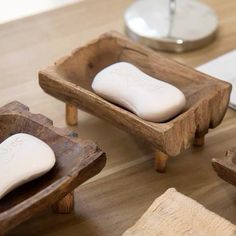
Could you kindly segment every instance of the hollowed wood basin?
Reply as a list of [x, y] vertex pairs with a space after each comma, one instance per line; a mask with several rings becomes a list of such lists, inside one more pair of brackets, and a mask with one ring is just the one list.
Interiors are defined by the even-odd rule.
[[[39, 81], [40, 85], [45, 92], [60, 100], [93, 114], [149, 142], [154, 148], [159, 150], [170, 156], [176, 156], [189, 147], [195, 137], [199, 138], [203, 137], [207, 133], [209, 128], [214, 128], [219, 125], [225, 114], [229, 100], [231, 88], [230, 84], [211, 77], [179, 63], [161, 56], [157, 53], [149, 49], [131, 41], [117, 32], [111, 32], [103, 35], [86, 45], [75, 50], [69, 55], [59, 60], [53, 65], [39, 72]], [[187, 104], [183, 113], [164, 123], [156, 123], [145, 121], [129, 111], [105, 100], [94, 93], [91, 88], [91, 84], [95, 75], [101, 70], [109, 65], [122, 61], [132, 63], [140, 69], [151, 76], [167, 82], [182, 90], [187, 99]]]

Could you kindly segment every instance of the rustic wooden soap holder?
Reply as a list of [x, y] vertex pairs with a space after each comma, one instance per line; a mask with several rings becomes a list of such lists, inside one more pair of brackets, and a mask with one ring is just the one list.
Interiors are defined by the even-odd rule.
[[13, 227], [30, 218], [44, 209], [52, 206], [53, 210], [57, 213], [69, 213], [73, 210], [74, 199], [73, 190], [87, 180], [100, 172], [104, 167], [106, 159], [105, 154], [91, 141], [78, 140], [77, 134], [66, 129], [61, 129], [53, 127], [53, 122], [41, 114], [31, 114], [26, 106], [18, 102], [13, 102], [1, 108], [0, 109], [0, 140], [1, 142], [10, 136], [16, 133], [27, 133], [39, 138], [48, 144], [54, 150], [56, 157], [56, 163], [52, 170], [43, 176], [20, 187], [14, 190], [10, 193], [0, 200], [0, 236]]
[[[155, 150], [155, 164], [157, 171], [164, 172], [168, 156], [176, 156], [188, 148], [194, 141], [197, 146], [204, 145], [204, 137], [209, 128], [214, 128], [220, 124], [225, 114], [228, 105], [231, 88], [230, 84], [213, 78], [172, 60], [162, 57], [152, 50], [135, 43], [118, 33], [114, 32], [110, 32], [105, 34], [81, 48], [76, 49], [72, 54], [59, 60], [53, 65], [39, 72], [39, 81], [40, 85], [45, 92], [66, 103], [66, 120], [69, 125], [77, 125], [77, 108], [81, 109], [110, 122], [120, 128], [147, 141]], [[187, 101], [186, 107], [181, 114], [165, 123], [154, 123], [146, 121], [125, 109], [111, 103], [96, 95], [91, 88], [91, 84], [96, 74], [104, 68], [114, 63], [123, 61], [132, 63], [146, 73], [151, 76], [167, 82], [177, 87], [185, 94]]]
[[220, 178], [235, 186], [236, 186], [236, 148], [234, 148], [232, 149], [227, 151], [224, 157], [222, 158], [216, 159], [212, 159], [212, 164], [214, 169]]

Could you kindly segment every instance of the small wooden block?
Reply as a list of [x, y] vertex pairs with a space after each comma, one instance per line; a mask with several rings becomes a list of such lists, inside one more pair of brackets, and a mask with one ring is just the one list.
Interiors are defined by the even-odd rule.
[[147, 211], [144, 214], [136, 223], [136, 224], [125, 232], [123, 236], [185, 236], [195, 236], [199, 235], [206, 236], [236, 236], [236, 226], [230, 222], [223, 218], [208, 210], [203, 206], [192, 199], [178, 192], [173, 188], [167, 190], [164, 194], [157, 198]]
[[63, 214], [67, 214], [71, 213], [74, 209], [74, 191], [70, 193], [69, 193], [63, 198], [53, 205], [52, 208], [55, 213]]
[[154, 163], [156, 171], [161, 172], [159, 173], [164, 173], [166, 170], [167, 165], [167, 161], [169, 157], [164, 153], [158, 150], [155, 151]]
[[214, 169], [218, 175], [220, 177], [224, 180], [233, 185], [236, 186], [236, 148], [234, 148], [232, 149], [227, 151], [226, 154], [223, 158], [217, 159], [212, 159], [212, 164]]
[[66, 103], [66, 123], [71, 126], [73, 126], [77, 125], [78, 119], [77, 110], [77, 106], [70, 104]]

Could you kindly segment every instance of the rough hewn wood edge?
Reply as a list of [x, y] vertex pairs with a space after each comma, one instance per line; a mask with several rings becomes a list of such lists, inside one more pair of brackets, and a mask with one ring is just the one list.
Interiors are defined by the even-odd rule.
[[57, 134], [58, 136], [62, 136], [63, 138], [68, 139], [72, 142], [76, 144], [78, 144], [82, 146], [90, 146], [96, 153], [103, 154], [104, 152], [98, 147], [96, 143], [90, 140], [83, 140], [83, 141], [78, 137], [78, 133], [67, 128], [66, 127], [60, 128], [53, 126], [53, 121], [41, 114], [35, 114], [30, 112], [29, 107], [28, 107], [21, 103], [17, 101], [14, 101], [0, 108], [0, 116], [4, 115], [11, 116], [21, 116], [26, 118], [39, 124], [40, 125], [45, 127]]
[[226, 152], [225, 156], [222, 158], [216, 159], [212, 159], [212, 165], [218, 176], [229, 183], [235, 186], [236, 186], [236, 148], [234, 148]]
[[[219, 88], [212, 93], [212, 94], [198, 102], [195, 106], [188, 110], [188, 114], [183, 114], [178, 117], [174, 120], [174, 124], [164, 134], [164, 148], [167, 153], [172, 153], [172, 156], [175, 156], [187, 149], [193, 144], [195, 143], [195, 138], [200, 139], [204, 139], [204, 136], [208, 133], [209, 129], [212, 129], [218, 126], [222, 121], [226, 113], [228, 107], [230, 96], [232, 86], [227, 83], [225, 84], [221, 84]], [[208, 107], [208, 113], [206, 113], [206, 107]], [[179, 125], [175, 124], [179, 123]]]
[[70, 140], [76, 144], [80, 144], [81, 147], [86, 147], [88, 144], [90, 147], [90, 151], [88, 156], [84, 156], [84, 159], [76, 166], [65, 176], [61, 178], [43, 190], [39, 192], [25, 201], [19, 204], [4, 212], [0, 213], [0, 235], [4, 234], [9, 230], [13, 228], [17, 225], [29, 219], [33, 215], [49, 207], [64, 197], [71, 192], [78, 186], [101, 171], [105, 165], [106, 161], [106, 156], [104, 152], [98, 148], [98, 147], [93, 141], [87, 140], [83, 141], [83, 144], [81, 145], [81, 141], [78, 137], [77, 133], [73, 132], [66, 128], [57, 128], [53, 126], [53, 122], [49, 119], [41, 114], [34, 114], [30, 113], [28, 107], [16, 101], [14, 101], [0, 108], [0, 116], [22, 116], [35, 122], [46, 127], [58, 135]]
[[[84, 50], [95, 45], [101, 41], [105, 39], [111, 39], [116, 41], [116, 33], [121, 36], [123, 35], [115, 31], [111, 31], [106, 33], [105, 33], [94, 39], [92, 39], [86, 44], [76, 48], [71, 51], [72, 52], [58, 59], [54, 62], [54, 66], [58, 68], [59, 67], [61, 66], [73, 57], [78, 53], [79, 53]], [[124, 39], [126, 38], [124, 37], [123, 37]]]
[[29, 107], [28, 107], [21, 103], [17, 101], [12, 101], [14, 102], [9, 103], [4, 106], [0, 108], [0, 116], [21, 116], [33, 121], [37, 123], [42, 126], [46, 127], [59, 135], [64, 137], [65, 138], [69, 139], [75, 143], [80, 143], [81, 139], [78, 138], [78, 134], [75, 132], [67, 128], [58, 128], [53, 126], [53, 121], [48, 118], [40, 113], [36, 114], [30, 112]]
[[0, 114], [3, 114], [7, 112], [15, 112], [20, 113], [29, 111], [29, 107], [28, 107], [25, 105], [17, 101], [13, 101], [5, 105], [0, 108]]

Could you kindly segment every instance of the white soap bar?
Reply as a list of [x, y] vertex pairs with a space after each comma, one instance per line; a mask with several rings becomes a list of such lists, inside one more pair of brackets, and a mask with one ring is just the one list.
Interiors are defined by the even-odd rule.
[[47, 172], [54, 166], [55, 162], [55, 156], [53, 151], [46, 143], [35, 137], [31, 135], [23, 133], [20, 133], [13, 135], [8, 138], [0, 144], [0, 199], [12, 190], [19, 186], [40, 176], [41, 176]]
[[172, 118], [181, 112], [185, 105], [186, 101], [184, 94], [177, 88], [167, 83], [149, 76], [130, 63], [120, 62], [107, 67], [99, 72], [95, 77], [92, 84], [93, 91], [105, 99], [126, 108], [145, 120], [155, 122], [163, 122]]

